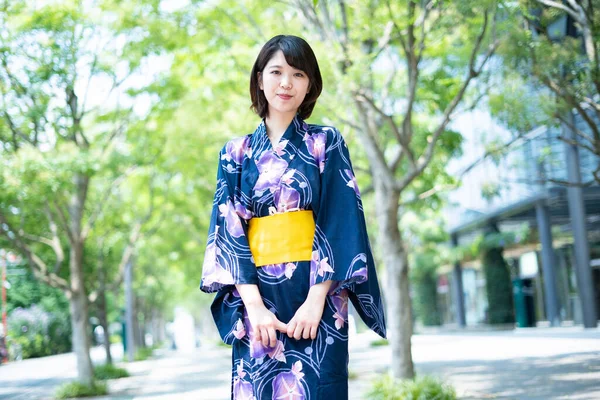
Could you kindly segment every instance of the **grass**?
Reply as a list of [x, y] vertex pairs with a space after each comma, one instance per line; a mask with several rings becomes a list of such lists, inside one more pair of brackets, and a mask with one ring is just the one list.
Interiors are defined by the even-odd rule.
[[410, 380], [398, 381], [386, 374], [376, 379], [373, 383], [371, 388], [366, 397], [371, 400], [457, 400], [456, 392], [453, 387], [434, 378], [428, 377], [418, 378], [414, 380]]
[[66, 383], [60, 386], [56, 392], [55, 397], [57, 399], [64, 399], [86, 397], [90, 397], [106, 395], [108, 391], [106, 382], [93, 382], [91, 386], [84, 384], [80, 382], [69, 382], [71, 383]]
[[225, 343], [221, 340], [220, 339], [217, 341], [215, 341], [216, 345], [220, 347], [222, 347], [231, 348], [232, 346]]
[[154, 349], [150, 347], [141, 347], [136, 350], [136, 351], [134, 355], [134, 360], [137, 361], [142, 361], [147, 359], [152, 356]]
[[130, 376], [127, 370], [116, 366], [112, 364], [105, 364], [103, 365], [99, 365], [94, 368], [94, 377], [99, 380], [117, 379], [126, 377]]
[[383, 339], [383, 338], [374, 341], [370, 343], [370, 346], [373, 347], [384, 346], [389, 345], [389, 341], [387, 339]]

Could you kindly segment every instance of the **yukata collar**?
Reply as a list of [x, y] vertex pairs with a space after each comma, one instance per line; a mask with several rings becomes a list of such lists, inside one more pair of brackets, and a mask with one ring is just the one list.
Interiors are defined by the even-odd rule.
[[297, 114], [296, 114], [277, 144], [274, 149], [269, 139], [267, 133], [265, 120], [263, 119], [253, 134], [253, 152], [256, 157], [266, 151], [272, 151], [281, 156], [284, 153], [295, 153], [301, 145], [305, 137], [308, 133], [308, 126], [304, 120]]

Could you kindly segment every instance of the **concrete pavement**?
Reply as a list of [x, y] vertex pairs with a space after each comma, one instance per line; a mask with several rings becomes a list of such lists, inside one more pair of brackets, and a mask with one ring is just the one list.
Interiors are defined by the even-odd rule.
[[[461, 399], [469, 400], [482, 399], [544, 400], [549, 399], [600, 400], [600, 330], [586, 330], [575, 328], [536, 329], [495, 332], [437, 332], [413, 336], [413, 356], [418, 373], [441, 377], [455, 386]], [[137, 399], [152, 400], [217, 400], [229, 398], [230, 372], [230, 349], [214, 346], [207, 346], [186, 354], [163, 350], [153, 359], [124, 365], [133, 376], [109, 382], [111, 395], [96, 399], [113, 400]], [[58, 384], [75, 378], [75, 360], [71, 354], [0, 366], [0, 399], [50, 399]], [[351, 400], [367, 399], [364, 394], [373, 378], [389, 369], [390, 351], [388, 347], [370, 347], [368, 343], [377, 337], [368, 333], [351, 337], [350, 372], [357, 378], [350, 381]], [[97, 357], [101, 357], [101, 349], [94, 349]]]

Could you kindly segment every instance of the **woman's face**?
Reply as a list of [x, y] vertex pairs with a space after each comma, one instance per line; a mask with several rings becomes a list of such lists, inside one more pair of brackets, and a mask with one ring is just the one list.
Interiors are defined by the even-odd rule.
[[274, 113], [280, 113], [284, 114], [291, 113], [295, 114], [305, 98], [309, 85], [309, 80], [306, 73], [291, 66], [287, 63], [283, 52], [279, 49], [269, 61], [262, 72], [259, 77], [259, 87], [263, 91], [269, 105], [269, 116], [272, 117]]

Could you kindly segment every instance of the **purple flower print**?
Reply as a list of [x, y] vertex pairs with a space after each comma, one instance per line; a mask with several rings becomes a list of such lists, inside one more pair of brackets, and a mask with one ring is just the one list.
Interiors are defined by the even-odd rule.
[[326, 272], [334, 273], [334, 269], [328, 264], [328, 257], [320, 259], [319, 251], [315, 250], [312, 254], [311, 264], [310, 281], [311, 286], [316, 283], [317, 275], [323, 277]]
[[265, 152], [256, 163], [259, 172], [259, 176], [254, 188], [255, 191], [262, 192], [268, 189], [274, 190], [279, 183], [280, 180], [288, 165], [287, 162], [271, 152]]
[[293, 177], [296, 171], [295, 169], [290, 169], [282, 176], [281, 181], [281, 182], [287, 185], [290, 185], [293, 181]]
[[344, 327], [345, 322], [348, 317], [348, 295], [347, 290], [342, 290], [341, 292], [331, 297], [334, 306], [336, 311], [333, 316], [335, 320], [335, 326], [338, 330]]
[[269, 275], [279, 278], [285, 275], [290, 280], [297, 266], [296, 264], [290, 262], [286, 264], [280, 263], [282, 264], [276, 264], [266, 265], [260, 268]]
[[230, 200], [227, 200], [225, 204], [219, 204], [219, 210], [221, 213], [221, 217], [225, 217], [225, 226], [230, 235], [237, 238], [244, 236], [244, 231], [239, 217], [236, 212], [235, 208]]
[[241, 319], [238, 319], [238, 320], [233, 331], [234, 336], [238, 339], [242, 339], [245, 335], [246, 337], [246, 332], [245, 327]]
[[240, 360], [240, 362], [237, 368], [237, 375], [234, 379], [233, 388], [233, 400], [257, 400], [253, 393], [253, 388], [251, 383], [243, 380], [246, 374], [243, 370], [243, 361]]
[[274, 359], [281, 362], [286, 362], [286, 358], [284, 352], [284, 346], [282, 341], [278, 340], [277, 343], [274, 348], [267, 353], [271, 359]]
[[274, 196], [274, 201], [276, 205], [278, 212], [284, 212], [288, 210], [297, 209], [300, 203], [300, 194], [294, 189], [283, 185], [276, 189]]
[[319, 167], [321, 174], [324, 170], [325, 162], [326, 138], [326, 134], [322, 132], [323, 133], [312, 134], [314, 135], [305, 134], [304, 139], [303, 139], [306, 143], [309, 152], [313, 157], [315, 161]]
[[253, 216], [252, 212], [245, 208], [240, 202], [236, 201], [235, 204], [235, 208], [237, 215], [246, 220], [250, 220]]
[[285, 274], [285, 265], [281, 263], [279, 264], [273, 264], [262, 266], [261, 269], [266, 273], [274, 277], [279, 278]]
[[289, 140], [281, 140], [276, 146], [273, 150], [278, 156], [282, 156], [285, 153], [284, 150]]
[[345, 169], [344, 171], [348, 178], [347, 185], [349, 187], [353, 189], [358, 197], [360, 197], [360, 194], [357, 182], [355, 177], [351, 170]]
[[304, 373], [301, 372], [302, 368], [302, 364], [301, 361], [297, 361], [289, 372], [283, 372], [278, 374], [272, 382], [273, 391], [272, 400], [304, 400], [306, 397], [306, 392], [302, 384]]
[[353, 272], [351, 276], [352, 278], [356, 278], [356, 282], [358, 283], [362, 283], [367, 281], [368, 277], [368, 272], [367, 267], [363, 267]]
[[224, 285], [234, 284], [234, 279], [231, 273], [220, 265], [218, 258], [220, 256], [221, 250], [215, 246], [214, 242], [207, 246], [203, 266], [203, 284], [206, 286], [210, 286], [216, 283]]
[[292, 263], [291, 262], [286, 264], [285, 274], [288, 279], [291, 279], [295, 270], [296, 270], [298, 264]]
[[244, 310], [244, 320], [246, 328], [246, 332], [248, 336], [250, 344], [250, 357], [257, 359], [261, 359], [268, 355], [271, 359], [275, 359], [279, 361], [285, 362], [284, 348], [282, 340], [278, 340], [274, 347], [264, 346], [261, 341], [256, 338], [246, 310]]
[[225, 149], [225, 154], [222, 155], [221, 160], [231, 161], [232, 160], [237, 164], [243, 163], [244, 155], [251, 157], [251, 149], [248, 148], [250, 142], [248, 136], [235, 139], [228, 142]]

